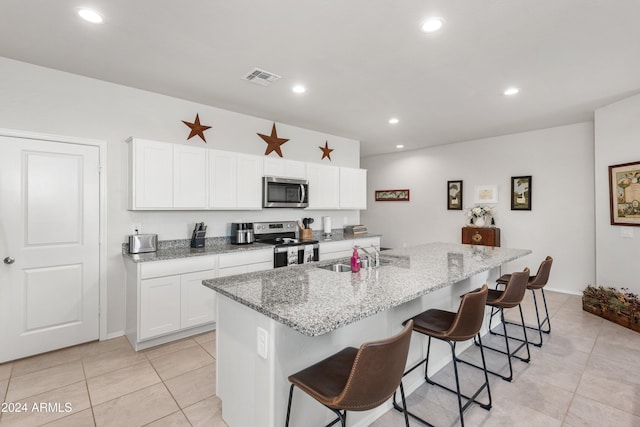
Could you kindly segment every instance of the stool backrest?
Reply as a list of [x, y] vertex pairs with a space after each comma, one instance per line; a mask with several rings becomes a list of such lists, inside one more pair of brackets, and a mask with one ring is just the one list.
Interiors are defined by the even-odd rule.
[[504, 308], [509, 308], [514, 307], [521, 303], [521, 302], [524, 297], [528, 284], [530, 271], [528, 267], [521, 272], [516, 272], [512, 273], [508, 283], [507, 284], [505, 289], [502, 294], [494, 303]]
[[341, 409], [361, 411], [372, 409], [384, 403], [397, 389], [400, 384], [405, 368], [413, 325], [412, 319], [406, 324], [404, 329], [398, 334], [389, 338], [362, 344], [358, 351], [348, 380], [343, 391], [332, 403]]
[[551, 267], [553, 262], [553, 258], [551, 256], [547, 256], [545, 260], [540, 264], [537, 274], [530, 279], [529, 283], [529, 287], [538, 289], [544, 287], [547, 283], [549, 278], [550, 272]]
[[477, 335], [483, 323], [488, 290], [486, 283], [480, 290], [463, 295], [462, 300], [451, 327], [443, 334], [449, 339], [457, 341], [467, 340]]

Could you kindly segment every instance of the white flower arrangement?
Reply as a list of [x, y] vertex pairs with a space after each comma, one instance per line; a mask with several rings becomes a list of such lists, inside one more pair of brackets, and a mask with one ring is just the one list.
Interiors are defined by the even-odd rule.
[[466, 215], [470, 218], [484, 218], [488, 216], [491, 216], [492, 212], [491, 208], [487, 206], [475, 206], [467, 211]]

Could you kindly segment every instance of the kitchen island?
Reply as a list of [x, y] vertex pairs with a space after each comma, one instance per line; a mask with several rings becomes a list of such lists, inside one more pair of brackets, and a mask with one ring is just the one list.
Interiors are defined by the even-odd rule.
[[[284, 426], [289, 384], [288, 376], [348, 346], [358, 347], [363, 342], [390, 336], [400, 331], [402, 321], [426, 309], [434, 307], [455, 311], [458, 307], [460, 295], [498, 278], [501, 265], [532, 253], [528, 250], [441, 243], [434, 243], [405, 249], [384, 251], [380, 268], [343, 273], [324, 269], [337, 260], [203, 281], [204, 285], [219, 292], [217, 315], [217, 393], [222, 401], [222, 416], [230, 427], [271, 426]], [[292, 412], [292, 426], [320, 425], [331, 420], [332, 413], [297, 389]], [[366, 426], [389, 408], [389, 404], [367, 412], [349, 414], [350, 425]], [[426, 351], [420, 337], [413, 336], [408, 364], [419, 361]], [[446, 346], [432, 348], [434, 363], [429, 368], [436, 371], [448, 362]], [[405, 388], [409, 393], [425, 381], [420, 373], [416, 371], [405, 379]]]

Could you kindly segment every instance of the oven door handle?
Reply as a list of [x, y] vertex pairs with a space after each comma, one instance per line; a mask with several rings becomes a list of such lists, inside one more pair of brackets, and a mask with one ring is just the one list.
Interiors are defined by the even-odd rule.
[[300, 184], [301, 192], [301, 197], [300, 202], [301, 204], [304, 203], [305, 197], [306, 195], [305, 186], [304, 184]]

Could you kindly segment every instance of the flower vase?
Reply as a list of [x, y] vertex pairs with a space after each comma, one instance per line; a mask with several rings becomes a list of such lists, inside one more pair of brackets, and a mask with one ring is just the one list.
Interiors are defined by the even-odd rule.
[[485, 225], [485, 218], [483, 217], [477, 217], [475, 220], [474, 225], [477, 227], [484, 227]]

